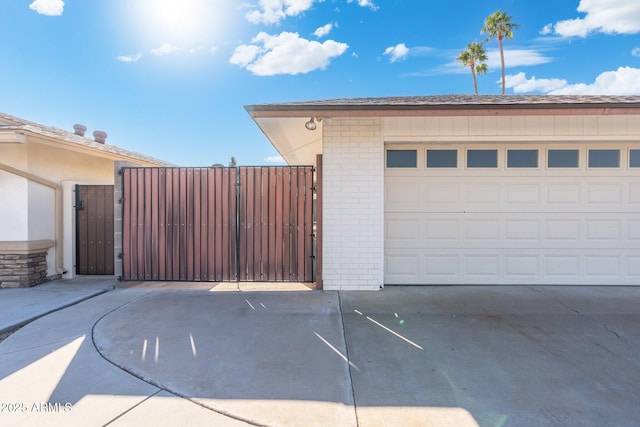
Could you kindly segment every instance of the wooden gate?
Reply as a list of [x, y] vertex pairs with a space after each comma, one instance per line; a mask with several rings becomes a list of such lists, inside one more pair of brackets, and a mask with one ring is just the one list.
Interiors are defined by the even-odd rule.
[[123, 279], [128, 280], [195, 281], [314, 281], [313, 167], [240, 167], [236, 168], [123, 168]]
[[87, 275], [114, 275], [114, 222], [113, 218], [114, 208], [114, 199], [113, 195], [114, 185], [76, 185], [76, 274]]

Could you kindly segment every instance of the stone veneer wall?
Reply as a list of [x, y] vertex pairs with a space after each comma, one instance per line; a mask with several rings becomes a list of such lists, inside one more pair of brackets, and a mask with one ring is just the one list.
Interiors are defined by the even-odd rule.
[[48, 281], [47, 274], [47, 260], [46, 262], [47, 251], [25, 254], [0, 254], [0, 288], [18, 288], [34, 286]]

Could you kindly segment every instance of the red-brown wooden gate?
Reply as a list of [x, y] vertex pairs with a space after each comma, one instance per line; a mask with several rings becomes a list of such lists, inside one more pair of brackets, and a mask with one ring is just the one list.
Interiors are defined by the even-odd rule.
[[114, 275], [114, 220], [113, 215], [114, 199], [113, 195], [114, 185], [76, 185], [76, 273], [83, 275]]
[[128, 280], [194, 281], [314, 281], [313, 178], [313, 167], [288, 167], [190, 168], [123, 168], [123, 279]]

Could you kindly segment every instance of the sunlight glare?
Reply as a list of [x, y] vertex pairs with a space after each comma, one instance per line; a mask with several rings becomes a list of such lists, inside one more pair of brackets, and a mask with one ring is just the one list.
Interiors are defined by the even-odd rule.
[[191, 48], [195, 45], [213, 43], [222, 31], [222, 27], [227, 19], [228, 0], [143, 0], [138, 3], [135, 13], [139, 28], [143, 32], [145, 37], [149, 37], [157, 44], [168, 42], [183, 48]]
[[61, 380], [68, 370], [85, 339], [84, 335], [53, 350], [39, 359], [28, 364], [0, 381], [0, 402], [48, 402]]

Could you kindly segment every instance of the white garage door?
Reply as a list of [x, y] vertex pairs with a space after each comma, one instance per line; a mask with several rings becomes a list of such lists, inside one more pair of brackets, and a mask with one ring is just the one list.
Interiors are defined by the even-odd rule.
[[618, 145], [599, 146], [524, 146], [512, 147], [491, 145], [475, 146], [388, 146], [386, 152], [385, 189], [385, 284], [640, 284], [640, 146]]

